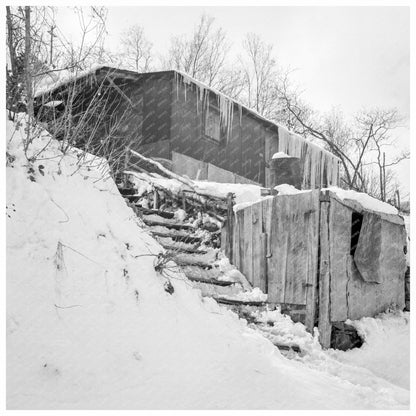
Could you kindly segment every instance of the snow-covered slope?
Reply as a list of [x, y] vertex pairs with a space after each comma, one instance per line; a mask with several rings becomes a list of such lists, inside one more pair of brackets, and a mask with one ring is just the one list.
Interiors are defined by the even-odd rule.
[[[89, 157], [82, 167], [78, 164], [80, 151], [74, 149], [64, 156], [46, 133], [34, 141], [28, 152], [32, 156], [48, 144], [35, 162], [29, 164], [22, 150], [23, 125], [17, 132], [13, 123], [8, 122], [7, 217], [7, 406], [11, 409], [76, 409], [225, 408], [243, 409], [264, 408], [407, 408], [409, 403], [408, 390], [374, 376], [364, 387], [360, 381], [325, 371], [325, 365], [311, 368], [302, 361], [288, 360], [268, 340], [249, 328], [231, 312], [222, 309], [212, 300], [202, 299], [199, 292], [191, 288], [184, 275], [168, 270], [168, 277], [154, 271], [154, 261], [161, 248], [142, 228], [138, 220], [119, 194], [113, 181], [108, 177], [103, 161]], [[175, 291], [171, 295], [163, 289], [169, 277]]]

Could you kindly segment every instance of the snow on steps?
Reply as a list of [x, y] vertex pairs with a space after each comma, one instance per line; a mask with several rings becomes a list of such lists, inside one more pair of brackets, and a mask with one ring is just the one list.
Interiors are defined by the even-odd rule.
[[[142, 219], [148, 230], [169, 254], [168, 254], [182, 270], [193, 286], [201, 291], [202, 296], [212, 298], [220, 305], [236, 313], [241, 317], [255, 325], [260, 324], [256, 318], [260, 312], [268, 310], [267, 296], [258, 289], [253, 289], [242, 274], [230, 264], [227, 259], [219, 259], [219, 250], [209, 246], [212, 232], [206, 230], [202, 231], [193, 223], [185, 220], [189, 215], [181, 215], [179, 219], [174, 212], [168, 210], [147, 208], [137, 204], [139, 192], [134, 188], [126, 188], [122, 186], [120, 190], [124, 197], [134, 204], [137, 215]], [[293, 349], [291, 345], [274, 344], [285, 351]]]
[[149, 226], [156, 225], [163, 226], [167, 228], [177, 229], [178, 230], [187, 230], [192, 229], [194, 228], [192, 224], [179, 223], [175, 221], [164, 218], [157, 215], [153, 215], [144, 216], [143, 218], [143, 222], [147, 225], [151, 225]]

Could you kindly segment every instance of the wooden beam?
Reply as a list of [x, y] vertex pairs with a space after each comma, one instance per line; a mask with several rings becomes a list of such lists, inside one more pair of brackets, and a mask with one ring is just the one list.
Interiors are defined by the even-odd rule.
[[149, 164], [153, 166], [159, 171], [163, 173], [163, 175], [176, 180], [182, 183], [187, 186], [191, 189], [195, 191], [196, 191], [193, 181], [187, 179], [181, 176], [174, 173], [167, 169], [160, 163], [150, 158], [148, 158], [135, 151], [131, 149], [130, 148], [130, 152], [135, 156]]
[[226, 231], [226, 238], [225, 245], [226, 243], [225, 251], [227, 256], [232, 263], [233, 255], [233, 240], [234, 236], [233, 232], [234, 224], [233, 199], [233, 194], [228, 192], [227, 199], [227, 208]]
[[306, 308], [305, 325], [308, 331], [313, 334], [313, 329], [315, 324], [316, 312], [316, 302], [318, 294], [317, 291], [318, 256], [319, 236], [319, 228], [320, 190], [313, 190], [311, 194], [311, 206], [312, 210], [307, 217], [307, 228], [308, 232], [307, 239], [307, 281], [305, 282], [306, 290]]
[[329, 348], [331, 339], [331, 329], [332, 329], [330, 317], [330, 281], [331, 277], [330, 270], [330, 259], [329, 252], [330, 248], [329, 229], [330, 202], [321, 202], [320, 213], [320, 254], [319, 277], [319, 321], [318, 325], [319, 333], [319, 340], [323, 348]]
[[266, 306], [267, 302], [261, 301], [248, 301], [230, 298], [223, 297], [217, 296], [219, 297], [214, 297], [214, 298], [218, 303], [230, 305], [234, 305], [239, 306], [237, 305], [246, 306], [258, 306], [258, 307], [262, 306]]

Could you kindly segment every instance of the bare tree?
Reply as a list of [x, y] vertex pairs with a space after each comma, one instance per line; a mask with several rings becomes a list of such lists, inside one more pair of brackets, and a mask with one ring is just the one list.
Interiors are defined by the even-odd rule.
[[[32, 78], [33, 89], [35, 92], [39, 84], [51, 83], [56, 81], [62, 73], [71, 73], [75, 74], [80, 70], [84, 70], [96, 63], [95, 59], [99, 54], [104, 55], [103, 44], [106, 32], [105, 25], [107, 11], [104, 7], [73, 8], [80, 25], [80, 41], [77, 45], [69, 42], [56, 23], [54, 7], [32, 7], [28, 9], [21, 7], [12, 8], [7, 6], [7, 40], [10, 66], [7, 70], [8, 79], [8, 108], [17, 108], [16, 102], [21, 102], [17, 85], [25, 84], [25, 67], [30, 66], [30, 74]], [[25, 26], [27, 10], [30, 12], [30, 27]], [[26, 56], [26, 39], [30, 44], [30, 56]]]
[[34, 73], [44, 67], [44, 54], [45, 50], [42, 43], [43, 34], [41, 28], [45, 21], [45, 8], [18, 7], [14, 8], [7, 6], [6, 11], [7, 33], [7, 44], [8, 58], [6, 66], [7, 82], [7, 108], [12, 111], [25, 111], [30, 103], [30, 98], [33, 89], [32, 84]]
[[236, 100], [241, 101], [245, 90], [244, 74], [242, 69], [236, 64], [228, 68], [224, 68], [218, 75], [216, 83], [216, 87], [219, 91]]
[[359, 132], [359, 136], [355, 139], [360, 152], [360, 167], [375, 167], [378, 179], [378, 196], [382, 201], [386, 201], [388, 196], [388, 188], [394, 178], [392, 174], [391, 167], [396, 165], [405, 159], [409, 158], [409, 151], [404, 151], [392, 158], [386, 158], [386, 153], [391, 155], [395, 140], [392, 136], [392, 132], [403, 120], [398, 113], [397, 109], [377, 109], [359, 111], [355, 118], [357, 132]]
[[243, 97], [244, 102], [250, 107], [266, 117], [270, 116], [272, 109], [272, 105], [275, 100], [272, 87], [277, 78], [277, 65], [272, 53], [273, 49], [272, 45], [264, 43], [258, 35], [249, 32], [243, 42], [243, 48], [246, 54], [240, 57], [241, 66], [244, 76], [244, 85], [246, 93]]
[[123, 32], [121, 39], [122, 51], [122, 62], [128, 67], [138, 71], [144, 72], [149, 71], [152, 58], [152, 45], [146, 38], [144, 34], [144, 29], [138, 25], [133, 25]]
[[[405, 159], [409, 158], [409, 151], [404, 151], [400, 155], [386, 159], [386, 154], [391, 154], [394, 146], [393, 130], [399, 126], [401, 119], [396, 109], [368, 109], [360, 111], [351, 121], [346, 121], [339, 110], [333, 110], [329, 113], [322, 116], [310, 110], [307, 106], [303, 105], [299, 95], [291, 90], [287, 81], [279, 84], [277, 90], [280, 101], [284, 104], [286, 111], [294, 121], [294, 130], [305, 137], [318, 140], [341, 160], [342, 170], [342, 186], [359, 191], [366, 192], [375, 197], [385, 201], [397, 190], [397, 186], [393, 186], [394, 180], [394, 175], [390, 168], [396, 165]], [[378, 180], [374, 180], [376, 171]]]
[[76, 73], [81, 70], [85, 70], [96, 64], [95, 57], [101, 53], [98, 51], [104, 52], [104, 42], [106, 34], [106, 27], [107, 9], [104, 7], [96, 7], [92, 6], [88, 8], [80, 7], [74, 7], [74, 12], [79, 22], [80, 32], [79, 41], [75, 44], [67, 40], [58, 27], [57, 36], [57, 51], [59, 48], [59, 60], [56, 71], [68, 71], [72, 73]]
[[214, 88], [218, 88], [225, 84], [220, 79], [221, 72], [226, 69], [226, 58], [229, 50], [229, 46], [226, 39], [226, 35], [222, 28], [214, 29], [214, 18], [208, 16], [204, 14], [200, 19], [192, 34], [189, 37], [184, 35], [171, 38], [171, 44], [168, 56], [164, 63], [164, 67], [168, 69], [174, 69], [182, 71]]

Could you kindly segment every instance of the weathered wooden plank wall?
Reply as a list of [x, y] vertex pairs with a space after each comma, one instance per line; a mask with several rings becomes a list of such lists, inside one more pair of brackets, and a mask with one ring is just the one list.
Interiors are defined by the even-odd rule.
[[315, 317], [317, 275], [319, 208], [319, 189], [306, 193], [268, 198], [238, 211], [235, 216], [234, 231], [234, 253], [233, 262], [247, 278], [252, 285], [260, 288], [267, 293], [269, 302], [281, 304], [300, 305], [304, 307], [310, 315], [305, 321], [309, 329], [313, 328]]
[[[373, 247], [369, 246], [368, 249], [374, 251], [374, 257], [366, 264], [371, 272], [377, 274], [373, 279], [363, 276], [357, 268], [354, 258], [350, 253], [352, 216], [354, 210], [334, 198], [330, 198], [331, 211], [329, 219], [330, 235], [330, 265], [331, 283], [330, 287], [331, 307], [331, 322], [344, 321], [348, 319], [358, 319], [364, 316], [372, 316], [384, 311], [391, 306], [404, 308], [404, 277], [406, 266], [405, 256], [403, 250], [405, 243], [405, 228], [403, 224], [390, 222], [379, 216], [379, 223], [368, 227], [362, 226], [359, 238], [372, 241]], [[362, 211], [364, 217], [363, 226], [367, 215], [375, 216]]]

